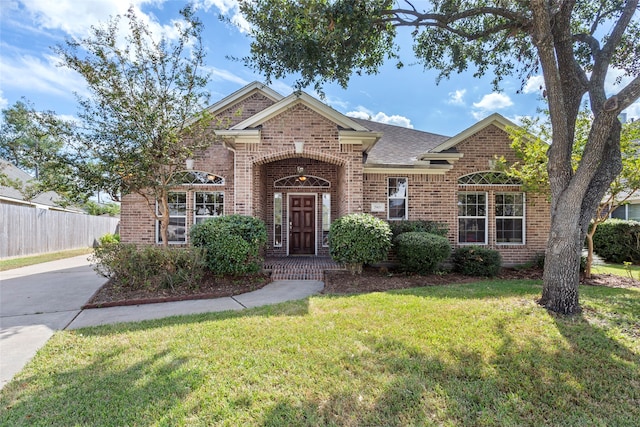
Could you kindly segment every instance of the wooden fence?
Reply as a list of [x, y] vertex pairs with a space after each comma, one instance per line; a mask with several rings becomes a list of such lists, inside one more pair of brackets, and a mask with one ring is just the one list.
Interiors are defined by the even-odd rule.
[[101, 236], [107, 233], [116, 233], [120, 218], [96, 216], [40, 209], [32, 207], [6, 204], [0, 204], [0, 259], [5, 258], [38, 254], [93, 246], [94, 242]]

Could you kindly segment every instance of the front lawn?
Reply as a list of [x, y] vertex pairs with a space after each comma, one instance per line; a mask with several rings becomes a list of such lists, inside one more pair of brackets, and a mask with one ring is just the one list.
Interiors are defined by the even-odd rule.
[[597, 264], [592, 266], [592, 273], [597, 274], [612, 274], [624, 277], [630, 277], [637, 280], [640, 280], [640, 266], [636, 265], [631, 265], [627, 266], [620, 264]]
[[157, 321], [57, 333], [20, 374], [0, 394], [0, 425], [104, 426], [165, 425], [272, 425], [376, 425], [536, 425], [637, 425], [640, 415], [640, 290], [582, 286], [583, 315], [571, 318], [554, 316], [535, 304], [541, 290], [540, 281], [511, 280], [418, 288], [399, 291], [345, 296], [328, 295], [252, 310], [166, 319]]

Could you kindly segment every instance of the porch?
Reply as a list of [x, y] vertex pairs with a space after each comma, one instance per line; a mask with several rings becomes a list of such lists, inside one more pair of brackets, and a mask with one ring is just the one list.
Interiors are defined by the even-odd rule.
[[280, 280], [305, 280], [324, 281], [324, 271], [329, 270], [342, 270], [343, 268], [329, 257], [303, 256], [291, 256], [287, 257], [266, 257], [264, 264], [264, 269], [271, 271], [271, 278], [273, 281]]

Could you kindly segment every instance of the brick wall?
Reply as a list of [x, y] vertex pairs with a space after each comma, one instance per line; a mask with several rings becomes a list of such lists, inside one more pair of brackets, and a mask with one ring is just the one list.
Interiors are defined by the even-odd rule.
[[471, 173], [490, 170], [489, 161], [494, 159], [495, 155], [504, 155], [507, 160], [512, 162], [517, 160], [510, 146], [510, 140], [505, 132], [494, 126], [490, 126], [471, 136], [456, 147], [459, 152], [463, 153], [464, 157], [454, 164], [454, 168], [443, 175], [411, 174], [407, 175], [397, 174], [364, 174], [364, 210], [382, 219], [387, 219], [387, 212], [377, 213], [371, 212], [371, 203], [383, 203], [387, 207], [387, 177], [408, 177], [408, 208], [410, 220], [423, 219], [446, 223], [449, 228], [449, 238], [453, 245], [458, 246], [457, 195], [458, 191], [473, 192], [486, 192], [488, 201], [488, 244], [483, 246], [498, 250], [501, 254], [505, 265], [522, 264], [534, 258], [545, 250], [550, 221], [549, 204], [544, 196], [527, 195], [525, 223], [526, 245], [505, 245], [496, 243], [495, 234], [494, 195], [498, 192], [520, 192], [519, 187], [505, 186], [458, 186], [458, 178]]

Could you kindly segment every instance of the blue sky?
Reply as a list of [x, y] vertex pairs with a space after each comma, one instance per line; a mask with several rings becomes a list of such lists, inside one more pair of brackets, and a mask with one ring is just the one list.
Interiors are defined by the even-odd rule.
[[[6, 108], [24, 96], [31, 101], [37, 110], [51, 110], [69, 118], [77, 114], [78, 105], [73, 92], [83, 93], [84, 85], [82, 77], [58, 65], [51, 48], [68, 38], [85, 36], [91, 25], [106, 21], [112, 16], [125, 13], [131, 4], [156, 33], [164, 32], [170, 36], [171, 20], [179, 18], [177, 11], [186, 3], [178, 0], [0, 0], [0, 108]], [[501, 93], [493, 92], [489, 78], [477, 79], [469, 73], [457, 75], [436, 85], [436, 72], [417, 65], [410, 65], [398, 70], [391, 61], [375, 76], [353, 76], [347, 90], [333, 84], [325, 87], [326, 103], [345, 114], [452, 136], [492, 113], [497, 112], [517, 122], [519, 117], [536, 115], [536, 108], [543, 105], [540, 100], [542, 77], [535, 76], [523, 85], [516, 78], [503, 82]], [[198, 14], [205, 25], [204, 41], [207, 49], [207, 63], [211, 76], [210, 91], [212, 104], [252, 81], [264, 81], [263, 77], [238, 62], [230, 61], [227, 56], [243, 57], [249, 53], [249, 41], [246, 23], [237, 13], [236, 0], [196, 0], [199, 10]], [[405, 64], [414, 63], [409, 33], [400, 33], [401, 57]], [[271, 88], [286, 96], [291, 93], [294, 77], [271, 83]], [[640, 118], [640, 102], [626, 110], [629, 117]], [[218, 18], [219, 13], [232, 17], [236, 25], [221, 22]], [[617, 74], [612, 73], [611, 82]]]

